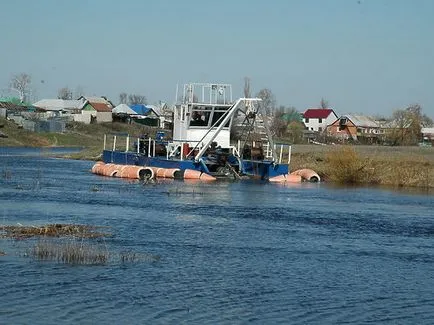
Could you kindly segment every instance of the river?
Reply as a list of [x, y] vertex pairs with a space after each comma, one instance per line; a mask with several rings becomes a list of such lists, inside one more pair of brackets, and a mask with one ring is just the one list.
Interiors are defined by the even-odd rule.
[[379, 188], [333, 187], [327, 184], [306, 184], [286, 186], [244, 181], [240, 182], [190, 183], [179, 181], [161, 181], [149, 183], [97, 176], [89, 172], [93, 162], [50, 158], [46, 151], [0, 148], [0, 225], [41, 225], [49, 223], [71, 223], [107, 226], [112, 236], [103, 241], [109, 251], [127, 250], [160, 258], [129, 263], [110, 262], [104, 265], [72, 265], [37, 260], [26, 253], [35, 240], [0, 239], [0, 250], [7, 254], [0, 257], [0, 324], [302, 324], [432, 324], [434, 320], [434, 198], [432, 193], [400, 191]]

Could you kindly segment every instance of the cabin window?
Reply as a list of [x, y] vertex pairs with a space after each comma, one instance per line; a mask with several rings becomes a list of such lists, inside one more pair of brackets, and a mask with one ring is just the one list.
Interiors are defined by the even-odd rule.
[[322, 123], [322, 118], [319, 118], [318, 121], [320, 123]]
[[207, 127], [209, 126], [210, 116], [212, 111], [212, 107], [194, 107], [192, 111], [191, 117], [190, 120], [190, 126], [200, 126]]
[[[224, 110], [216, 110], [213, 112], [211, 125], [213, 125], [219, 121], [219, 123], [214, 126], [219, 126], [224, 118], [225, 117], [221, 117], [227, 112]], [[230, 120], [226, 123], [225, 127], [229, 127], [230, 121]], [[220, 122], [219, 120], [220, 118]]]
[[309, 118], [305, 118], [305, 123], [309, 123]]

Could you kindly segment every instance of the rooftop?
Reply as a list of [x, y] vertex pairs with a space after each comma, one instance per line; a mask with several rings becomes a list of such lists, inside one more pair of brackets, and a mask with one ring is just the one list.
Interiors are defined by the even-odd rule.
[[320, 118], [324, 119], [328, 117], [334, 111], [331, 109], [314, 108], [310, 108], [305, 111], [303, 115], [304, 118]]

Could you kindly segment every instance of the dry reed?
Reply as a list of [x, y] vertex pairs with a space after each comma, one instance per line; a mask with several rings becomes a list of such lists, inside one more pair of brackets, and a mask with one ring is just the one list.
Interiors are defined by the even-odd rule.
[[62, 242], [43, 240], [36, 243], [30, 253], [31, 256], [40, 261], [55, 261], [61, 263], [67, 264], [90, 265], [98, 265], [105, 264], [109, 261], [110, 255], [106, 248], [101, 246], [80, 241], [73, 240]]
[[368, 166], [370, 163], [369, 159], [363, 158], [360, 157], [353, 147], [345, 146], [326, 153], [326, 163], [328, 171], [328, 178], [333, 181], [338, 183], [353, 184], [369, 181], [372, 171]]
[[102, 243], [98, 244], [90, 243], [83, 240], [78, 241], [74, 239], [65, 241], [53, 240], [46, 240], [40, 240], [36, 243], [28, 254], [30, 256], [39, 261], [53, 261], [58, 263], [76, 265], [103, 265], [111, 263], [119, 263], [124, 264], [144, 262], [154, 262], [160, 260], [160, 256], [156, 255], [139, 253], [131, 251], [126, 251], [118, 253], [109, 252], [108, 247]]
[[3, 235], [3, 237], [12, 238], [46, 237], [65, 237], [94, 238], [98, 238], [110, 236], [110, 234], [98, 231], [103, 227], [85, 225], [63, 224], [48, 224], [41, 226], [30, 226], [14, 225], [2, 226], [0, 229], [0, 236]]

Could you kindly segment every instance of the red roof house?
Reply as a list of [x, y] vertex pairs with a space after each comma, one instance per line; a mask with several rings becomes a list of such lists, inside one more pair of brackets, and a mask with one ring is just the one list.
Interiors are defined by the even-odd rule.
[[325, 108], [327, 109], [319, 108], [308, 108], [303, 114], [303, 121], [305, 125], [308, 130], [313, 131], [321, 132], [325, 130], [327, 126], [335, 121], [338, 117], [333, 109]]

